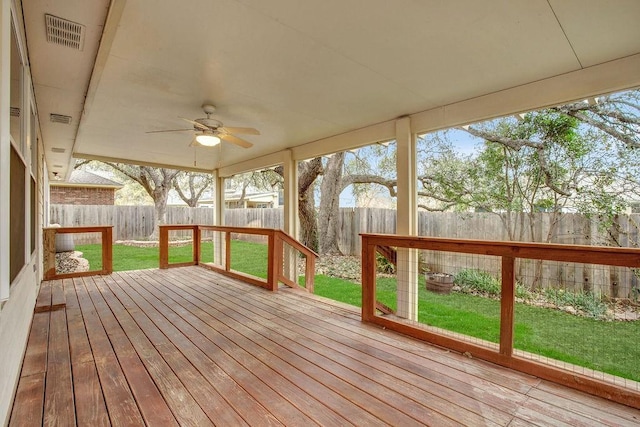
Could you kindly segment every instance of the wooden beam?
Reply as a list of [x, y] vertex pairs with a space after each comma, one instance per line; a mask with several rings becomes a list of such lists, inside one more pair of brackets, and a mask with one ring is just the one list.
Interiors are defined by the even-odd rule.
[[490, 119], [577, 101], [607, 93], [629, 89], [640, 85], [640, 53], [627, 57], [511, 88], [417, 113], [411, 115], [413, 133], [426, 133]]

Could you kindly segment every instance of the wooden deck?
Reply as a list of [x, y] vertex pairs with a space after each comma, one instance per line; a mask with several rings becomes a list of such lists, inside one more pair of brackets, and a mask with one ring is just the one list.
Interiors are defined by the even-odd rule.
[[199, 267], [186, 267], [167, 270], [147, 270], [45, 282], [38, 301], [10, 425], [191, 425], [195, 426], [278, 425], [389, 425], [400, 426], [423, 425], [521, 426], [532, 425], [577, 425], [640, 425], [640, 411], [594, 397], [535, 378], [445, 350], [360, 322], [359, 310], [298, 291], [284, 290], [274, 293], [217, 274]]

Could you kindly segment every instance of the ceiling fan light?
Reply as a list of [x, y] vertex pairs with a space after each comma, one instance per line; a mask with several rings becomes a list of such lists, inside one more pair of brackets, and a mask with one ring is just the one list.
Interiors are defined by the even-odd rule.
[[206, 134], [202, 134], [197, 136], [196, 137], [196, 141], [201, 145], [211, 147], [216, 145], [220, 143], [221, 141], [219, 137], [212, 135]]

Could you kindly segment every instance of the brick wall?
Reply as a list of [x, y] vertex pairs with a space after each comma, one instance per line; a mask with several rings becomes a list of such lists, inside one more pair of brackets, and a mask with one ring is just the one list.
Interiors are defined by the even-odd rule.
[[114, 205], [115, 193], [115, 189], [102, 188], [70, 187], [50, 186], [50, 204], [57, 204], [90, 205]]

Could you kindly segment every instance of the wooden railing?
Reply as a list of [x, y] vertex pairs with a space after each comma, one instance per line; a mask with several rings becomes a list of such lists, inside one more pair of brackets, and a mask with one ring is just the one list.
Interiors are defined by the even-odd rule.
[[[85, 226], [83, 227], [48, 227], [43, 229], [44, 265], [44, 280], [89, 276], [92, 275], [102, 275], [111, 274], [113, 270], [112, 261], [112, 230], [113, 226]], [[83, 272], [61, 273], [57, 273], [56, 268], [56, 234], [66, 234], [67, 233], [101, 233], [102, 257], [102, 268], [99, 270], [92, 270]]]
[[[277, 290], [280, 282], [292, 288], [302, 288], [313, 294], [314, 288], [315, 262], [317, 254], [281, 230], [277, 229], [199, 225], [161, 225], [159, 246], [160, 264], [160, 269], [192, 265], [198, 265], [220, 273], [273, 291]], [[267, 263], [267, 278], [265, 279], [231, 269], [232, 257], [231, 245], [232, 239], [232, 233], [264, 236], [267, 240], [267, 257], [263, 261]], [[189, 230], [193, 231], [193, 259], [187, 262], [169, 263], [169, 233], [173, 230]], [[213, 249], [215, 253], [224, 254], [224, 259], [218, 259], [216, 263], [203, 262], [201, 255], [202, 234], [207, 231], [216, 233], [225, 238], [216, 239], [218, 247]], [[305, 258], [304, 288], [297, 284], [297, 273], [290, 277], [285, 272], [285, 264], [292, 263], [290, 271], [297, 271], [297, 256], [296, 252], [301, 253]], [[289, 246], [295, 253], [285, 250], [285, 245]]]
[[[640, 392], [612, 384], [580, 373], [559, 368], [519, 356], [514, 353], [514, 317], [516, 280], [515, 273], [516, 258], [628, 267], [633, 268], [640, 267], [640, 249], [508, 242], [431, 238], [373, 234], [362, 234], [362, 320], [463, 353], [568, 386], [635, 407], [640, 409]], [[499, 350], [440, 333], [436, 330], [395, 317], [376, 314], [376, 252], [379, 246], [496, 256], [501, 258], [502, 273]]]

